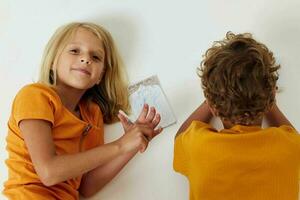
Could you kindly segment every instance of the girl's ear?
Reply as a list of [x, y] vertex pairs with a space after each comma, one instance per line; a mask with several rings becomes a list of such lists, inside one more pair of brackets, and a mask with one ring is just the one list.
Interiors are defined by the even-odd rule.
[[97, 83], [98, 85], [100, 83], [103, 78], [105, 74], [105, 69], [102, 69], [104, 70], [100, 73], [100, 77]]

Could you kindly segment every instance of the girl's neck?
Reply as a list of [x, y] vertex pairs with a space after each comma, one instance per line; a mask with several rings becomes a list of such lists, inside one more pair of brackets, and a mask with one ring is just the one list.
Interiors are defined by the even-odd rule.
[[72, 112], [76, 112], [77, 108], [81, 98], [83, 95], [85, 91], [86, 90], [81, 90], [75, 89], [67, 86], [63, 86], [59, 85], [61, 86], [55, 86], [54, 88], [57, 93], [59, 96], [61, 100], [63, 105], [69, 110]]

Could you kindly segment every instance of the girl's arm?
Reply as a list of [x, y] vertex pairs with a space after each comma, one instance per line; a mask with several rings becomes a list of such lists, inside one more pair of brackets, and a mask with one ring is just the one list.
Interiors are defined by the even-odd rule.
[[136, 125], [119, 139], [111, 143], [106, 144], [81, 153], [60, 155], [56, 155], [55, 148], [52, 137], [52, 132], [51, 125], [49, 122], [42, 120], [22, 120], [19, 124], [20, 129], [35, 169], [42, 183], [47, 186], [51, 186], [69, 179], [76, 177], [85, 173], [116, 158], [121, 155], [125, 155], [131, 152], [136, 152], [137, 150], [144, 151], [147, 147], [148, 142], [145, 138], [145, 135], [150, 138], [153, 136], [153, 129], [145, 125]]
[[265, 117], [267, 121], [269, 126], [273, 126], [278, 127], [282, 125], [286, 125], [290, 126], [294, 128], [287, 118], [285, 116], [280, 110], [276, 104], [274, 104], [274, 105], [270, 111], [265, 114]]
[[[85, 197], [89, 197], [91, 196], [100, 190], [118, 174], [123, 168], [132, 158], [135, 154], [136, 156], [137, 150], [119, 156], [113, 160], [105, 164], [100, 166], [84, 175], [79, 190], [81, 194]], [[148, 105], [146, 104], [143, 109], [135, 124], [145, 124], [149, 126], [154, 129], [160, 122], [160, 117], [156, 112], [154, 108], [150, 108], [150, 111], [148, 115]], [[134, 125], [126, 119], [123, 115], [119, 114], [118, 116], [122, 124], [126, 134]], [[147, 140], [150, 140], [157, 135], [163, 130], [159, 128], [155, 130], [151, 138], [147, 138]]]
[[123, 155], [118, 156], [118, 157], [111, 161], [98, 167], [95, 169], [87, 173], [83, 176], [79, 190], [80, 194], [87, 198], [90, 197], [100, 190], [117, 175], [130, 160], [135, 156], [138, 151], [134, 151]]
[[201, 121], [205, 123], [209, 123], [213, 115], [206, 101], [204, 101], [187, 119], [181, 126], [177, 132], [175, 138], [181, 133], [185, 131], [194, 120]]

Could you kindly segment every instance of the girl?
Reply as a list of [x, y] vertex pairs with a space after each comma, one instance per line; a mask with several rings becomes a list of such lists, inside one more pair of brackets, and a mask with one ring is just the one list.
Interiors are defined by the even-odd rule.
[[[9, 154], [6, 163], [9, 169], [9, 178], [5, 183], [3, 192], [9, 199], [79, 199], [79, 192], [86, 197], [93, 195], [112, 179], [138, 151], [144, 152], [150, 140], [163, 130], [156, 127], [160, 121], [160, 116], [156, 113], [155, 109], [145, 105], [139, 117], [135, 123], [131, 123], [122, 115], [117, 112], [120, 110], [129, 111], [127, 85], [122, 73], [123, 67], [113, 41], [109, 33], [100, 26], [90, 23], [70, 23], [58, 29], [47, 45], [42, 62], [40, 77], [38, 83], [28, 85], [21, 89], [13, 101], [11, 116], [8, 123], [7, 149]], [[115, 141], [104, 145], [103, 136], [103, 123], [112, 123], [119, 119], [122, 123], [125, 133], [122, 137]]]

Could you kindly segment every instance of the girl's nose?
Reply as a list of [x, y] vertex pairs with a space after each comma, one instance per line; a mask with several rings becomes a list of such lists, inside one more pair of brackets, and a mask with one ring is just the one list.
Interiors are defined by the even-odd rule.
[[85, 59], [83, 58], [79, 61], [81, 61], [81, 63], [91, 64], [91, 60], [89, 59]]

